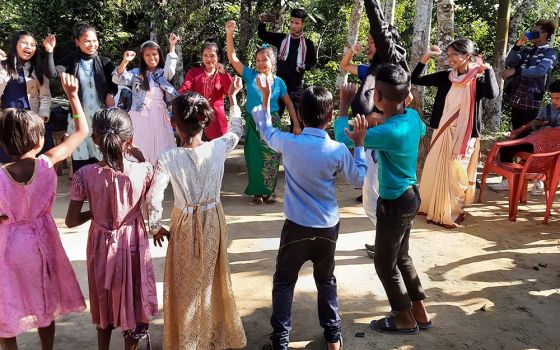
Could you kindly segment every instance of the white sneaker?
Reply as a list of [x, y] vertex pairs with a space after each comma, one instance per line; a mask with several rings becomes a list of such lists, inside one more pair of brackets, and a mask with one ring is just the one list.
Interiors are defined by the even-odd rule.
[[534, 196], [540, 196], [544, 195], [544, 183], [541, 181], [536, 180], [533, 182], [533, 186], [531, 190], [530, 194]]
[[505, 191], [509, 190], [509, 183], [507, 179], [503, 179], [500, 183], [492, 184], [488, 184], [488, 186], [492, 189], [496, 191]]

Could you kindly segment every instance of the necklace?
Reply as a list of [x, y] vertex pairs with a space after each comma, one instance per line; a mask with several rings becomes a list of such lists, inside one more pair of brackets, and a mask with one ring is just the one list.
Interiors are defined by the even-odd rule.
[[94, 87], [93, 80], [94, 67], [92, 63], [92, 66], [90, 72], [88, 73], [84, 64], [83, 63], [83, 59], [80, 60], [80, 65], [83, 70], [83, 72], [87, 74], [88, 76], [88, 85], [91, 90]]

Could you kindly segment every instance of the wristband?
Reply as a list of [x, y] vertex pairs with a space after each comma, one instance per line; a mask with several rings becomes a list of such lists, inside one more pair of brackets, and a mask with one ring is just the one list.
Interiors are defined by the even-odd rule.
[[81, 115], [80, 117], [80, 114], [73, 114], [72, 117], [74, 119], [80, 119]]

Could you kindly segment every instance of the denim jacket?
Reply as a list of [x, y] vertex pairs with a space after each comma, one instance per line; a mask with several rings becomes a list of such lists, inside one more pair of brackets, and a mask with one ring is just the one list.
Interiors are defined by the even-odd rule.
[[[112, 81], [117, 84], [130, 87], [132, 91], [132, 105], [131, 110], [136, 111], [141, 111], [144, 105], [144, 101], [147, 91], [141, 88], [142, 77], [139, 68], [135, 68], [129, 71], [125, 69], [119, 77], [117, 67], [113, 72]], [[169, 82], [175, 74], [178, 56], [174, 53], [168, 53], [166, 59], [164, 68], [157, 68], [155, 72], [147, 74], [148, 79], [153, 79], [155, 86], [160, 88], [163, 90], [165, 97], [165, 101], [168, 105], [178, 94], [173, 85]]]

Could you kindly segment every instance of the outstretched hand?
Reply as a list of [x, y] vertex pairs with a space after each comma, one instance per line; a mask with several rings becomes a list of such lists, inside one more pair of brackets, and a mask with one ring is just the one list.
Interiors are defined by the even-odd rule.
[[43, 45], [45, 49], [45, 51], [50, 53], [53, 52], [56, 45], [56, 39], [55, 35], [51, 34], [49, 34], [43, 41]]
[[78, 92], [78, 79], [74, 76], [70, 74], [66, 73], [62, 73], [61, 76], [61, 80], [62, 86], [66, 94], [69, 98], [73, 96], [77, 96]]
[[348, 83], [344, 84], [340, 90], [339, 114], [339, 116], [347, 116], [350, 105], [356, 94], [358, 89], [358, 85], [354, 83]]
[[164, 243], [164, 239], [166, 236], [168, 241], [170, 238], [170, 232], [166, 229], [163, 227], [161, 227], [159, 231], [155, 234], [153, 236], [153, 241], [155, 246], [163, 247], [162, 246], [163, 241]]
[[229, 96], [235, 96], [243, 87], [243, 85], [242, 78], [236, 75], [232, 78], [232, 82], [230, 85], [228, 93]]
[[363, 115], [358, 114], [353, 120], [353, 130], [351, 133], [346, 127], [345, 131], [346, 135], [353, 141], [356, 147], [363, 146], [366, 132], [368, 127], [368, 123], [366, 119]]
[[271, 92], [271, 87], [266, 75], [261, 73], [257, 75], [256, 80], [257, 78], [257, 86], [262, 95], [262, 99], [263, 105], [267, 110], [269, 109], [269, 105]]

